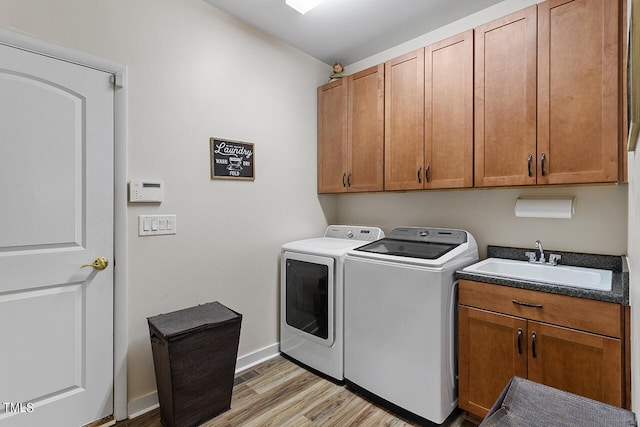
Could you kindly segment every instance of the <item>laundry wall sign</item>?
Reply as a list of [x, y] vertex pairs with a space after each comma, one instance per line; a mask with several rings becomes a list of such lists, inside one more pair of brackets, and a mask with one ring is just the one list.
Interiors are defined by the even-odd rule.
[[255, 149], [254, 144], [245, 142], [228, 140], [212, 137], [210, 141], [211, 173], [211, 179], [228, 179], [255, 180]]

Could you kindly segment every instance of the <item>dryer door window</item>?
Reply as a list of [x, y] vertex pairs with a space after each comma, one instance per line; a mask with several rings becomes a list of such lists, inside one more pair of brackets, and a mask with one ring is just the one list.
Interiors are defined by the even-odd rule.
[[324, 343], [330, 345], [333, 341], [333, 258], [321, 258], [322, 262], [290, 258], [286, 258], [285, 290], [285, 319], [287, 324], [295, 330], [312, 336]]

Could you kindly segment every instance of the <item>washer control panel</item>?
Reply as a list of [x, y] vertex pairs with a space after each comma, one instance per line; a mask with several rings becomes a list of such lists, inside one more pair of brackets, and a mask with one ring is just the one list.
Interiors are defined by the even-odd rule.
[[391, 239], [425, 242], [449, 244], [461, 244], [467, 242], [467, 232], [463, 230], [453, 229], [430, 228], [416, 227], [401, 227], [393, 229], [387, 237]]
[[384, 232], [378, 227], [357, 226], [339, 225], [330, 225], [326, 231], [324, 237], [353, 240], [372, 241], [378, 240], [384, 237]]

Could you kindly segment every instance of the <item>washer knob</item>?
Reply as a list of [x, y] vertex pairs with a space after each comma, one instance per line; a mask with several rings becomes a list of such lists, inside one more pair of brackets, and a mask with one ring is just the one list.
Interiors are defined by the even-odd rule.
[[426, 237], [428, 235], [428, 231], [425, 230], [421, 230], [419, 233], [420, 236], [422, 237]]
[[354, 233], [350, 230], [348, 230], [346, 234], [347, 236], [347, 238], [352, 239], [354, 237]]

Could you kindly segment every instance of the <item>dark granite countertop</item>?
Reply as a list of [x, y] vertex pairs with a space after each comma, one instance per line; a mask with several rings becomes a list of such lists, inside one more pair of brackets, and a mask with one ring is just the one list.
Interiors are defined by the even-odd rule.
[[[468, 272], [460, 270], [456, 272], [456, 278], [480, 282], [570, 296], [629, 305], [629, 271], [625, 256], [619, 256], [591, 254], [545, 250], [546, 254], [560, 254], [562, 257], [557, 265], [563, 265], [612, 270], [612, 291], [602, 291], [555, 285], [532, 281], [513, 279], [485, 274]], [[535, 249], [527, 248], [514, 248], [498, 246], [487, 246], [487, 258], [496, 258], [520, 260], [527, 261], [526, 251], [535, 251]]]

